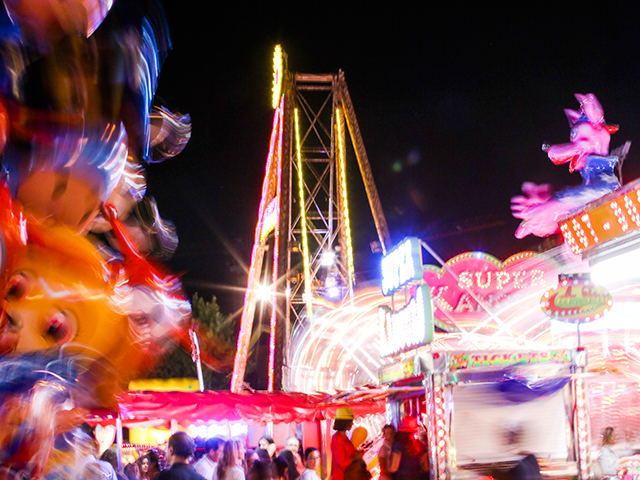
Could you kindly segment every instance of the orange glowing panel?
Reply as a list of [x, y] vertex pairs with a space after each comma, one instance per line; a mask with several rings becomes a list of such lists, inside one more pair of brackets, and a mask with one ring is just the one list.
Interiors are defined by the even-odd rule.
[[560, 229], [567, 245], [575, 254], [579, 254], [596, 246], [622, 236], [640, 228], [640, 181], [636, 180], [622, 188], [588, 204], [583, 208], [560, 222]]

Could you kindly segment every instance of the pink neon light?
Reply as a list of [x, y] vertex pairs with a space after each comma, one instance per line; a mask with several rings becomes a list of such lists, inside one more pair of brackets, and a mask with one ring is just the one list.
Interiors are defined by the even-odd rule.
[[547, 263], [528, 252], [515, 255], [503, 263], [491, 256], [480, 252], [469, 252], [455, 257], [447, 262], [448, 268], [457, 275], [457, 279], [447, 270], [431, 265], [424, 266], [423, 280], [429, 285], [434, 305], [434, 317], [448, 324], [453, 317], [458, 321], [476, 321], [485, 317], [486, 313], [482, 307], [467, 291], [472, 291], [486, 306], [493, 307], [499, 304], [517, 292], [545, 290], [557, 282], [557, 271], [554, 265]]
[[275, 111], [270, 141], [270, 146], [265, 169], [265, 176], [263, 181], [262, 192], [258, 215], [258, 221], [256, 226], [248, 276], [247, 288], [245, 293], [244, 304], [238, 338], [237, 349], [234, 361], [234, 367], [231, 382], [231, 391], [236, 392], [241, 391], [242, 382], [246, 365], [250, 338], [252, 329], [246, 325], [254, 320], [248, 318], [248, 310], [250, 297], [254, 294], [253, 290], [257, 276], [255, 262], [258, 250], [261, 246], [260, 239], [260, 234], [262, 230], [262, 225], [268, 194], [270, 184], [269, 179], [269, 174], [271, 170], [275, 149], [276, 140], [278, 136], [278, 122], [281, 121], [283, 105], [282, 101]]
[[[274, 231], [273, 265], [272, 270], [272, 299], [271, 297], [272, 308], [270, 322], [269, 364], [268, 367], [268, 391], [272, 392], [274, 388], [275, 350], [276, 323], [277, 305], [276, 291], [277, 293], [278, 269], [279, 237], [280, 205], [278, 201], [276, 220]], [[276, 170], [277, 180], [276, 194], [278, 199], [280, 199], [281, 187], [282, 153], [283, 120], [284, 102], [284, 95], [280, 103], [281, 104], [279, 126]]]

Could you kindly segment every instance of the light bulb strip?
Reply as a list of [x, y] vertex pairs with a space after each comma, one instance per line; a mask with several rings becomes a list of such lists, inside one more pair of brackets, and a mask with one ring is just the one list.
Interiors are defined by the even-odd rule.
[[274, 391], [274, 384], [276, 336], [277, 312], [277, 292], [278, 276], [279, 254], [280, 213], [280, 207], [282, 176], [282, 153], [284, 102], [284, 95], [281, 102], [278, 138], [278, 143], [276, 152], [276, 198], [278, 199], [277, 214], [277, 220], [274, 229], [274, 238], [273, 255], [271, 303], [270, 331], [269, 350], [268, 381], [268, 392]]
[[343, 219], [345, 227], [348, 273], [348, 280], [350, 289], [352, 289], [355, 279], [352, 242], [350, 224], [348, 204], [346, 178], [346, 167], [343, 117], [340, 109], [336, 109], [336, 117], [339, 157], [340, 184], [342, 196], [342, 201]]

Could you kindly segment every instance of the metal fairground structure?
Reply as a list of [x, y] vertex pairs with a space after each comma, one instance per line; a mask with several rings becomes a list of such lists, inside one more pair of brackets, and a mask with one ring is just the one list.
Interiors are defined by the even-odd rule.
[[383, 252], [390, 244], [389, 233], [343, 72], [332, 74], [310, 74], [289, 72], [285, 66], [283, 50], [277, 45], [274, 57], [273, 105], [275, 109], [252, 253], [231, 386], [231, 391], [238, 392], [242, 390], [256, 312], [256, 307], [261, 298], [268, 298], [270, 340], [269, 345], [268, 391], [283, 389], [283, 367], [288, 365], [288, 350], [291, 325], [306, 316], [311, 318], [313, 304], [324, 299], [339, 302], [352, 295], [355, 281], [347, 182], [347, 142], [349, 138], [357, 160]]

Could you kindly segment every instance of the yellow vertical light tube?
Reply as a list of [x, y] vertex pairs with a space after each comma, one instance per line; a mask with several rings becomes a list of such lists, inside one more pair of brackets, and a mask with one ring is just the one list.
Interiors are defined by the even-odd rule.
[[345, 145], [344, 136], [344, 127], [342, 113], [340, 109], [336, 109], [336, 116], [338, 139], [340, 186], [342, 194], [342, 210], [344, 221], [346, 238], [348, 274], [348, 280], [350, 289], [352, 294], [352, 289], [355, 279], [352, 242], [350, 224], [347, 195], [346, 174]]

